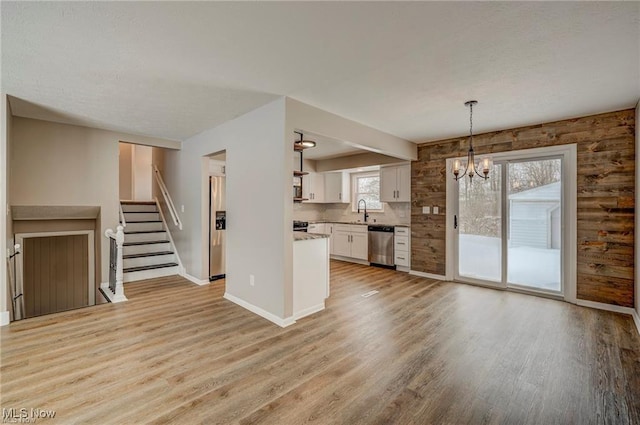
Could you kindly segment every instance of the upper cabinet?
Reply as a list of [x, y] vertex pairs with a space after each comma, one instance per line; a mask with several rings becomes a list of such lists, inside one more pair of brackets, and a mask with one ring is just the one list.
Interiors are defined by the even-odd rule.
[[409, 164], [404, 165], [380, 167], [380, 197], [382, 202], [410, 202], [411, 198], [410, 194], [411, 188], [411, 169]]
[[346, 203], [350, 202], [350, 186], [349, 175], [344, 172], [332, 172], [324, 174], [324, 203]]
[[305, 203], [321, 203], [325, 202], [325, 183], [323, 175], [318, 173], [313, 172], [309, 172], [304, 178], [302, 185], [302, 195], [305, 199]]

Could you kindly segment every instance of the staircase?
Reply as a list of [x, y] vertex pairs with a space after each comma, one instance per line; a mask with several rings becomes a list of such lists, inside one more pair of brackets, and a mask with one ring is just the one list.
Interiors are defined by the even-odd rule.
[[123, 281], [128, 282], [178, 274], [179, 265], [174, 250], [163, 221], [154, 201], [121, 201], [122, 210], [126, 224], [124, 231], [125, 236], [123, 247]]

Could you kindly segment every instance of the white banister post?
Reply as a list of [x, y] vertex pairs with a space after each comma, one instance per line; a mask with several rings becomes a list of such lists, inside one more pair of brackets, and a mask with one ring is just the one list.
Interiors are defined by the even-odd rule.
[[123, 279], [123, 251], [124, 235], [123, 226], [117, 226], [117, 231], [115, 235], [115, 239], [117, 247], [117, 254], [116, 277], [116, 285], [114, 297], [113, 302], [118, 302], [128, 300], [124, 294]]

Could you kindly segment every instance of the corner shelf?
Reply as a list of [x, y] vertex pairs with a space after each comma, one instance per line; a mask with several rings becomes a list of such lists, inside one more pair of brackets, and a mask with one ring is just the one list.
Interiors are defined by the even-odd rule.
[[293, 172], [293, 176], [296, 177], [301, 177], [309, 174], [308, 172], [298, 171], [299, 170], [294, 170]]

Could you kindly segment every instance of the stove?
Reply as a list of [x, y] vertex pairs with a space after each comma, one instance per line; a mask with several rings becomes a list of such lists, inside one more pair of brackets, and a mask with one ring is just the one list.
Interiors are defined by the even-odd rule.
[[309, 223], [305, 221], [300, 221], [294, 220], [293, 223], [293, 229], [294, 231], [307, 232], [308, 226]]

